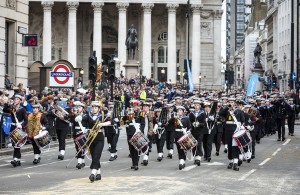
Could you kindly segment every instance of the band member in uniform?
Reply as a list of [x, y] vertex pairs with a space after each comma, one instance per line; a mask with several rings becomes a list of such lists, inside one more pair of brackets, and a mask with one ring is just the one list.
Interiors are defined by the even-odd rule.
[[219, 112], [219, 115], [224, 117], [226, 118], [225, 131], [226, 139], [228, 146], [228, 158], [230, 162], [227, 168], [232, 169], [236, 171], [239, 171], [238, 165], [239, 151], [238, 147], [236, 146], [232, 146], [232, 143], [233, 135], [237, 127], [237, 125], [233, 118], [234, 117], [236, 118], [237, 122], [241, 124], [245, 122], [244, 114], [242, 110], [235, 108], [235, 99], [233, 98], [229, 98], [228, 101], [228, 105], [226, 108]]
[[289, 106], [290, 106], [288, 110], [288, 125], [289, 135], [294, 136], [294, 129], [295, 123], [295, 119], [299, 112], [299, 109], [298, 105], [295, 105], [292, 98], [291, 97], [288, 101]]
[[[228, 146], [226, 138], [225, 123], [226, 120], [224, 116], [223, 118], [224, 118], [223, 126], [223, 130], [222, 139], [224, 146], [224, 153], [227, 153], [228, 151]], [[221, 110], [224, 110], [227, 106], [227, 102], [228, 98], [226, 96], [222, 96], [224, 97], [221, 97], [222, 102], [221, 107], [219, 112], [223, 113], [221, 112], [224, 112]]]
[[192, 127], [191, 132], [194, 137], [198, 142], [198, 143], [197, 147], [193, 148], [193, 155], [195, 155], [195, 162], [193, 162], [199, 166], [200, 166], [202, 156], [203, 156], [202, 144], [204, 131], [205, 119], [205, 115], [204, 115], [202, 110], [201, 109], [201, 102], [198, 100], [194, 100], [193, 105], [194, 103], [194, 110], [193, 112], [189, 114], [189, 122], [190, 122]]
[[168, 151], [168, 158], [172, 159], [173, 154], [174, 142], [175, 131], [174, 122], [175, 121], [174, 116], [175, 115], [174, 108], [173, 104], [167, 104], [168, 111], [168, 115], [167, 119], [168, 121], [165, 128], [166, 130], [166, 147]]
[[46, 130], [48, 127], [48, 122], [46, 117], [47, 116], [40, 112], [41, 106], [40, 104], [35, 104], [31, 107], [33, 107], [33, 113], [29, 114], [28, 117], [28, 123], [27, 127], [28, 137], [30, 138], [34, 153], [34, 159], [33, 164], [37, 164], [40, 163], [41, 158], [40, 157], [41, 152], [34, 139], [35, 136], [38, 135], [41, 130]]
[[[14, 131], [16, 128], [24, 130], [26, 126], [28, 121], [27, 114], [25, 108], [20, 105], [23, 98], [21, 95], [17, 94], [14, 97], [14, 101], [13, 105], [8, 105], [6, 104], [3, 109], [3, 112], [6, 113], [10, 113], [10, 114], [12, 118], [12, 123], [10, 128], [10, 132]], [[14, 147], [13, 157], [13, 161], [11, 161], [11, 164], [14, 166], [12, 167], [21, 166], [20, 157], [21, 159], [21, 153], [20, 148], [16, 147]], [[13, 145], [14, 146], [15, 146], [14, 142]]]
[[85, 121], [87, 120], [89, 127], [90, 131], [88, 137], [91, 136], [91, 138], [89, 142], [89, 150], [92, 158], [92, 162], [90, 166], [91, 172], [91, 174], [89, 178], [92, 183], [96, 180], [101, 180], [101, 172], [100, 167], [101, 169], [100, 160], [104, 145], [104, 128], [102, 128], [111, 124], [110, 114], [108, 113], [105, 117], [104, 111], [101, 111], [100, 106], [101, 108], [100, 102], [96, 101], [91, 102], [92, 110], [87, 117], [82, 120]]
[[108, 141], [111, 145], [110, 149], [109, 149], [111, 156], [109, 160], [109, 161], [113, 161], [118, 158], [117, 153], [117, 143], [119, 138], [120, 130], [120, 124], [119, 120], [118, 115], [121, 116], [121, 107], [117, 107], [122, 105], [118, 105], [118, 102], [113, 103], [112, 101], [112, 104], [109, 105], [111, 115], [113, 120], [112, 119], [112, 124], [106, 127], [107, 129], [107, 137]]
[[[87, 113], [84, 111], [85, 105], [85, 104], [79, 101], [75, 101], [73, 105], [71, 118], [70, 119], [73, 125], [73, 138], [75, 141], [77, 137], [78, 138], [83, 135], [86, 134], [88, 125], [87, 122], [82, 122], [82, 118], [83, 118], [87, 117]], [[81, 169], [81, 168], [85, 167], [85, 163], [84, 156], [82, 149], [78, 154], [79, 148], [79, 147], [74, 140], [76, 152], [78, 153], [76, 157], [77, 157], [78, 163], [76, 166], [77, 169]]]
[[175, 140], [178, 152], [179, 162], [179, 170], [182, 170], [185, 166], [186, 155], [185, 152], [181, 147], [178, 142], [178, 141], [186, 132], [186, 131], [190, 129], [190, 123], [189, 118], [185, 116], [185, 108], [182, 106], [178, 106], [176, 107], [177, 113], [174, 117], [175, 119], [174, 125], [175, 127]]
[[287, 114], [288, 108], [289, 110], [289, 105], [284, 101], [284, 97], [279, 95], [278, 100], [277, 100], [272, 103], [276, 106], [276, 118], [278, 134], [278, 138], [277, 141], [285, 141], [285, 118]]
[[217, 128], [216, 129], [216, 133], [214, 137], [214, 141], [216, 149], [216, 156], [219, 156], [220, 146], [221, 148], [222, 137], [225, 119], [225, 118], [219, 115], [219, 113], [222, 108], [220, 103], [218, 103], [218, 106], [216, 120], [216, 124], [215, 124]]
[[163, 159], [163, 150], [166, 139], [166, 132], [165, 128], [168, 121], [167, 120], [168, 111], [166, 107], [164, 107], [155, 110], [154, 126], [154, 130], [153, 130], [155, 134], [156, 143], [158, 155], [157, 160], [160, 161]]
[[[142, 106], [142, 110], [140, 113], [138, 118], [136, 122], [140, 124], [140, 131], [149, 139], [151, 139], [152, 135], [154, 134], [153, 129], [153, 122], [154, 112], [152, 111], [150, 111], [150, 105], [148, 102], [144, 102]], [[151, 142], [150, 140], [149, 147], [149, 148], [144, 155], [142, 164], [145, 166], [149, 165], [148, 164], [148, 160], [150, 151], [150, 146]], [[145, 152], [144, 150], [143, 152]]]

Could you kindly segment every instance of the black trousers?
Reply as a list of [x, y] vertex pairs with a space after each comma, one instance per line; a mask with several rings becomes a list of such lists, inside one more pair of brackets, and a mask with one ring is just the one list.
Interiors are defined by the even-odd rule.
[[55, 125], [55, 120], [52, 118], [47, 118], [48, 120], [48, 125], [49, 123], [48, 128], [49, 129], [47, 129], [49, 133], [50, 136], [55, 139], [57, 135], [56, 136]]
[[236, 129], [236, 125], [234, 124], [226, 124], [225, 126], [225, 130], [226, 134], [225, 132], [226, 139], [228, 146], [228, 158], [229, 160], [233, 160], [234, 158], [238, 158], [239, 156], [239, 150], [237, 146], [232, 146], [232, 141], [234, 132]]
[[255, 155], [255, 152], [256, 140], [258, 132], [256, 130], [255, 132], [255, 128], [254, 130], [250, 132], [250, 133], [252, 140], [252, 155]]
[[174, 140], [175, 132], [173, 131], [166, 131], [166, 144], [167, 150], [170, 150], [174, 148]]
[[32, 138], [30, 138], [31, 142], [31, 143], [33, 147], [34, 154], [41, 154], [41, 152], [34, 139]]
[[166, 139], [166, 133], [165, 131], [162, 135], [161, 133], [161, 136], [159, 140], [159, 135], [157, 134], [155, 134], [155, 137], [157, 149], [157, 153], [163, 153], [163, 150]]
[[65, 150], [65, 145], [66, 145], [65, 141], [68, 131], [67, 129], [56, 129], [57, 136], [59, 144], [59, 151], [61, 150]]
[[203, 143], [203, 133], [193, 133], [192, 131], [192, 134], [196, 140], [197, 140], [198, 144], [197, 146], [193, 148], [192, 153], [193, 151], [193, 155], [198, 156], [203, 156], [202, 141]]
[[129, 147], [131, 157], [132, 161], [132, 166], [138, 166], [139, 160], [140, 156], [139, 158], [139, 154], [138, 152], [129, 142], [129, 141], [132, 137], [134, 135], [127, 135], [127, 139]]
[[223, 133], [221, 132], [219, 132], [215, 134], [214, 137], [214, 141], [216, 149], [217, 152], [221, 151], [220, 150], [222, 139], [222, 137]]
[[[20, 148], [16, 148], [14, 147], [13, 158], [16, 158], [20, 159], [21, 157], [21, 153]], [[14, 129], [15, 131], [16, 126], [12, 125], [11, 126], [10, 131], [11, 133]], [[12, 146], [15, 146], [15, 145], [12, 141]]]
[[117, 151], [117, 144], [119, 137], [120, 130], [118, 128], [114, 131], [116, 132], [108, 132], [107, 137], [108, 143], [110, 143], [111, 144], [110, 153], [116, 153]]
[[213, 131], [209, 134], [204, 134], [203, 137], [203, 141], [204, 157], [206, 158], [211, 157], [212, 145], [212, 143], [214, 138], [215, 132]]
[[92, 158], [92, 162], [90, 166], [90, 169], [97, 169], [101, 168], [100, 161], [100, 160], [102, 153], [104, 145], [104, 137], [103, 132], [99, 132], [95, 139], [94, 140], [91, 144], [90, 149], [91, 156]]
[[290, 117], [289, 115], [288, 120], [288, 129], [290, 134], [294, 134], [294, 130], [295, 120], [295, 116]]
[[271, 134], [272, 130], [273, 121], [272, 118], [268, 117], [267, 119], [266, 117], [265, 128], [265, 134], [267, 135]]
[[184, 135], [183, 132], [177, 132], [176, 130], [175, 135], [175, 140], [178, 153], [179, 160], [180, 159], [186, 160], [186, 156], [184, 151], [178, 143], [177, 141]]
[[277, 123], [278, 137], [280, 139], [282, 138], [280, 137], [285, 138], [285, 118], [277, 118], [276, 121]]

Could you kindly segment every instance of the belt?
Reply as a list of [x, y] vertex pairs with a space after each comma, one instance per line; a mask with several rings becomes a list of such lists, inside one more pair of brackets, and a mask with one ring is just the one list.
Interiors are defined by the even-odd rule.
[[16, 126], [18, 124], [16, 123], [12, 123], [10, 124]]
[[76, 126], [75, 129], [80, 130], [78, 129], [82, 129], [78, 126]]
[[222, 124], [222, 122], [217, 122], [217, 124]]
[[175, 131], [182, 132], [184, 131], [181, 129], [175, 129]]
[[233, 121], [226, 121], [226, 124], [235, 124], [235, 122]]

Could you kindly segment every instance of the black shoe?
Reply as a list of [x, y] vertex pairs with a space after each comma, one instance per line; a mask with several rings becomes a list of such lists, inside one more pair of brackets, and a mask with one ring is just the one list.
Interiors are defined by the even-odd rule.
[[258, 144], [260, 144], [260, 141], [255, 142]]
[[219, 152], [217, 150], [216, 155], [217, 156], [219, 156]]
[[21, 166], [21, 162], [20, 161], [16, 161], [16, 166]]
[[34, 159], [33, 162], [33, 164], [37, 164], [40, 163], [40, 159]]
[[17, 165], [17, 161], [16, 160], [12, 160], [14, 161], [11, 161], [11, 163], [13, 166], [14, 167], [18, 166]]
[[81, 169], [82, 167], [80, 166], [82, 166], [79, 162], [76, 166], [77, 169]]
[[160, 163], [161, 160], [162, 162], [163, 156], [160, 157], [160, 155], [157, 159]]
[[251, 161], [251, 159], [248, 159], [247, 162], [250, 163]]
[[241, 166], [243, 161], [242, 160], [238, 160], [238, 166]]
[[251, 155], [251, 159], [254, 159], [255, 157], [255, 155]]
[[199, 160], [195, 160], [194, 163], [195, 164], [199, 166], [201, 165], [201, 161]]
[[185, 164], [179, 164], [179, 170], [182, 170], [185, 166]]
[[64, 155], [60, 154], [58, 155], [58, 159], [63, 160], [64, 159]]
[[152, 151], [151, 148], [147, 151], [150, 152]]
[[211, 157], [208, 157], [207, 160], [209, 163], [211, 161]]
[[233, 170], [238, 171], [239, 171], [239, 168], [237, 164], [235, 163], [233, 166]]
[[137, 170], [139, 169], [138, 166], [134, 166], [134, 170], [138, 171]]
[[96, 180], [101, 180], [101, 174], [97, 174], [96, 176]]
[[93, 174], [92, 173], [89, 177], [90, 181], [93, 182], [96, 180], [96, 176]]
[[169, 153], [167, 157], [171, 159], [172, 159], [172, 154]]
[[281, 141], [280, 137], [279, 139], [278, 137], [277, 141]]
[[128, 157], [131, 158], [131, 154], [129, 154]]
[[81, 168], [84, 168], [85, 167], [85, 163], [82, 163], [81, 166]]
[[227, 153], [228, 151], [229, 150], [225, 148], [224, 151], [224, 153]]
[[292, 134], [291, 132], [291, 136], [294, 136], [293, 132]]
[[291, 135], [291, 133], [287, 134], [290, 135]]
[[204, 157], [204, 161], [207, 161], [208, 160], [207, 157]]
[[148, 160], [143, 160], [142, 164], [145, 166], [149, 165], [148, 164]]
[[114, 161], [116, 158], [113, 156], [111, 156], [109, 160], [110, 161]]
[[233, 163], [228, 163], [230, 164], [226, 167], [229, 169], [232, 169], [233, 165]]
[[283, 136], [282, 141], [285, 141], [285, 137], [284, 138]]

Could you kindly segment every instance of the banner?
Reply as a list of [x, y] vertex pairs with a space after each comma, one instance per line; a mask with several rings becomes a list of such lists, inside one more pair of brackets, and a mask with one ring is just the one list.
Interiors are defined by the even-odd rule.
[[191, 93], [193, 91], [193, 87], [192, 76], [190, 68], [189, 60], [187, 56], [186, 60], [187, 58], [187, 66], [188, 76], [189, 90]]
[[2, 121], [3, 119], [2, 128], [6, 135], [9, 135], [10, 133], [10, 129], [12, 121], [11, 117], [7, 116], [3, 116], [3, 117]]
[[247, 88], [246, 96], [246, 100], [248, 96], [253, 96], [256, 90], [256, 87], [258, 79], [258, 74], [254, 73], [253, 73], [249, 80]]

